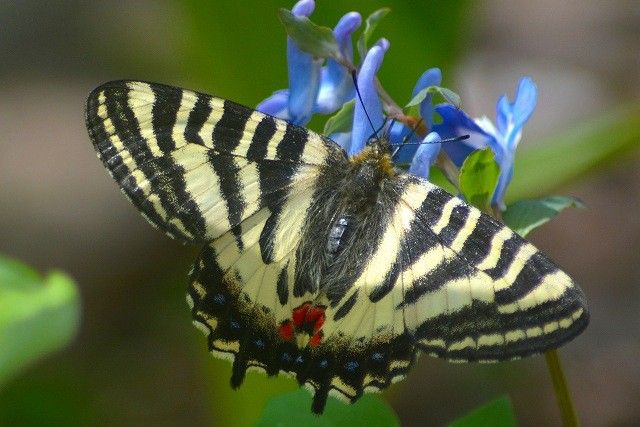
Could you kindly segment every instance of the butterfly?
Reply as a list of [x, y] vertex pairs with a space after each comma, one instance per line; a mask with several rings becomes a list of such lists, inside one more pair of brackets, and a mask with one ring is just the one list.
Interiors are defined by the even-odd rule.
[[406, 375], [420, 352], [455, 362], [488, 362], [510, 360], [556, 348], [582, 332], [590, 318], [583, 291], [556, 264], [509, 228], [424, 179], [395, 169], [387, 140], [374, 137], [363, 151], [352, 157], [327, 137], [227, 100], [170, 86], [138, 81], [112, 81], [97, 88], [88, 97], [86, 115], [88, 132], [100, 159], [129, 199], [150, 223], [175, 240], [204, 246], [190, 273], [187, 299], [195, 325], [205, 333], [210, 353], [232, 361], [231, 386], [239, 388], [248, 370], [290, 374], [313, 392], [312, 411], [322, 413], [329, 393], [352, 403], [365, 392], [382, 390]]

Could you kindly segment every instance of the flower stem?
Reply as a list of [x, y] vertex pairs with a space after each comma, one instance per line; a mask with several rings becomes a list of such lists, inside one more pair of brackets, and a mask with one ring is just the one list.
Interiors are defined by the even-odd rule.
[[565, 427], [575, 427], [579, 426], [579, 423], [576, 412], [571, 399], [565, 376], [563, 372], [561, 364], [557, 350], [550, 350], [545, 353], [545, 357], [554, 388], [557, 402], [561, 412], [562, 421]]

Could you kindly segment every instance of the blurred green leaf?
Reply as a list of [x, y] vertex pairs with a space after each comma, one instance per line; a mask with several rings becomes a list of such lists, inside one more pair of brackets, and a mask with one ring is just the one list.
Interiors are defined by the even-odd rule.
[[634, 105], [608, 113], [597, 118], [586, 122], [561, 135], [551, 137], [532, 148], [523, 147], [516, 156], [514, 177], [507, 190], [507, 202], [527, 198], [540, 197], [553, 192], [560, 187], [596, 170], [601, 169], [628, 156], [630, 152], [640, 150], [640, 105]]
[[78, 329], [80, 313], [79, 295], [73, 280], [63, 273], [54, 271], [44, 278], [25, 264], [0, 256], [0, 385], [30, 363], [47, 354], [61, 348], [71, 340]]
[[504, 427], [512, 427], [517, 426], [516, 420], [510, 400], [508, 396], [503, 396], [488, 403], [476, 409], [470, 413], [452, 422], [448, 427], [474, 427], [481, 426]]
[[340, 132], [350, 132], [353, 125], [353, 120], [355, 100], [352, 100], [345, 103], [338, 112], [329, 118], [326, 123], [324, 129], [323, 134], [327, 136], [333, 133]]
[[447, 178], [441, 168], [433, 165], [430, 169], [429, 176], [428, 178], [430, 182], [438, 186], [453, 195], [458, 195], [458, 190]]
[[311, 412], [311, 396], [304, 388], [294, 392], [285, 394], [272, 399], [268, 402], [257, 425], [261, 427], [271, 426], [292, 427], [303, 425], [308, 426], [320, 426], [324, 427], [349, 425], [350, 427], [399, 426], [399, 421], [395, 413], [384, 401], [373, 395], [367, 394], [351, 405], [343, 403], [332, 397], [328, 398], [325, 410], [322, 415], [316, 415]]
[[486, 212], [490, 212], [490, 204], [498, 181], [499, 171], [499, 167], [494, 158], [493, 152], [490, 148], [482, 150], [476, 150], [466, 158], [460, 170], [460, 174], [459, 179], [460, 189], [468, 203], [473, 205]]
[[447, 88], [438, 86], [429, 86], [419, 91], [405, 107], [405, 111], [412, 107], [416, 107], [430, 94], [435, 95], [439, 95], [448, 103], [453, 105], [457, 108], [460, 108], [461, 102], [460, 96], [453, 91]]
[[358, 39], [357, 43], [357, 47], [361, 60], [365, 57], [367, 49], [368, 43], [378, 24], [391, 10], [390, 8], [386, 7], [377, 10], [372, 13], [366, 18], [365, 23], [365, 28], [364, 30]]
[[519, 201], [509, 205], [503, 215], [503, 221], [513, 230], [524, 237], [535, 229], [546, 223], [562, 211], [570, 207], [575, 207], [584, 208], [583, 203], [578, 199], [573, 197], [552, 196], [541, 199]]
[[282, 7], [279, 11], [279, 16], [281, 21], [285, 27], [287, 34], [293, 39], [300, 49], [318, 58], [328, 58], [330, 57], [338, 59], [342, 57], [339, 47], [331, 29], [327, 27], [317, 25], [306, 17], [302, 16], [296, 16], [290, 11]]

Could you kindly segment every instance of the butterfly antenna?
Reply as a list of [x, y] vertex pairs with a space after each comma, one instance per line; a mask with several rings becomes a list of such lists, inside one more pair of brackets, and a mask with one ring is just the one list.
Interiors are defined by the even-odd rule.
[[404, 142], [400, 144], [393, 144], [394, 149], [392, 153], [392, 157], [393, 159], [403, 145], [412, 145], [433, 144], [448, 143], [459, 142], [470, 138], [470, 134], [465, 134], [467, 135], [463, 135], [455, 137], [438, 140], [431, 141], [409, 142]]
[[[363, 110], [371, 127], [376, 138], [378, 137], [378, 131], [373, 124], [371, 119], [366, 110], [364, 107], [364, 105], [359, 89], [357, 81], [356, 72], [355, 70], [352, 70], [351, 73], [352, 78], [357, 95], [360, 102], [363, 107]], [[383, 125], [384, 127], [384, 122]]]

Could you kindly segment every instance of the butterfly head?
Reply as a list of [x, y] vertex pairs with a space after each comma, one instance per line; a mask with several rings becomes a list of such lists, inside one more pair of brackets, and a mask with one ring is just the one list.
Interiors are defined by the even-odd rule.
[[395, 176], [396, 173], [390, 149], [391, 147], [387, 137], [373, 137], [368, 141], [366, 146], [362, 151], [351, 158], [352, 164], [364, 171], [383, 178], [389, 178]]

